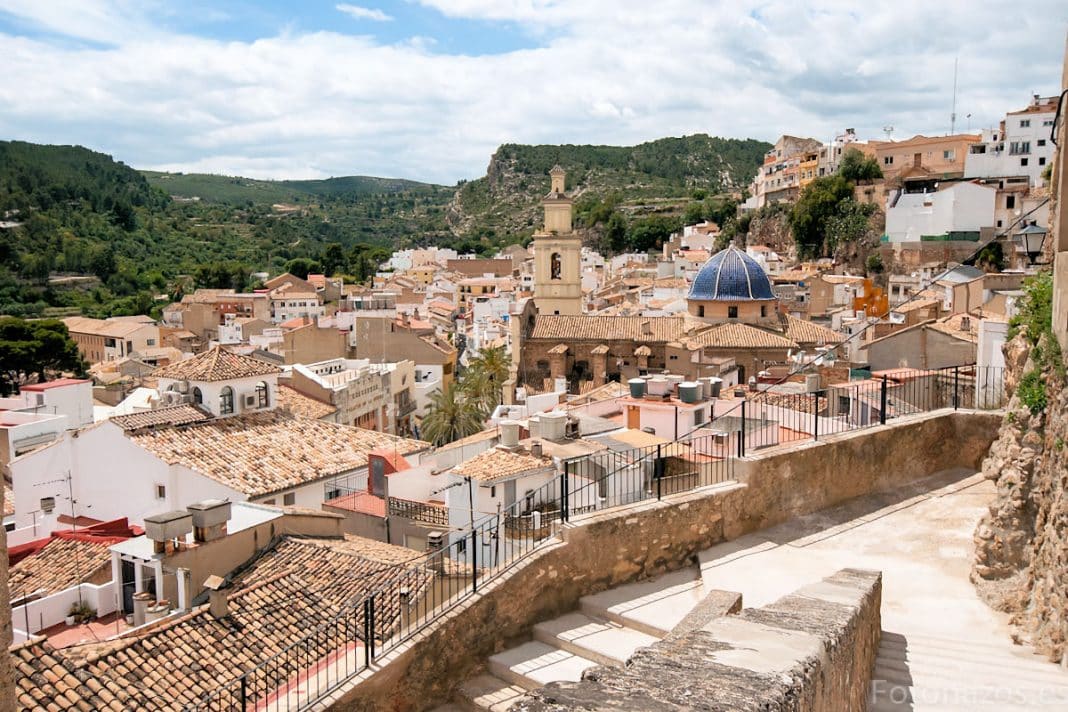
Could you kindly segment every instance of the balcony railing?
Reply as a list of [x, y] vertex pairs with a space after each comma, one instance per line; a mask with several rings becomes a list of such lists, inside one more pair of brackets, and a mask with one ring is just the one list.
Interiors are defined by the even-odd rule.
[[390, 516], [397, 516], [424, 523], [444, 527], [448, 526], [448, 510], [445, 506], [391, 497], [387, 498], [387, 511]]

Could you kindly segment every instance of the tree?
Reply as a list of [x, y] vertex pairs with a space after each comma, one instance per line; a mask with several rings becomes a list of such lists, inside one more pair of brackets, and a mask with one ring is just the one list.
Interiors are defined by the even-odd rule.
[[865, 264], [868, 275], [869, 274], [880, 274], [884, 271], [885, 267], [881, 256], [877, 251], [867, 256]]
[[87, 366], [65, 325], [59, 320], [42, 320], [28, 321], [13, 317], [0, 317], [0, 395], [7, 396], [17, 391], [21, 384], [47, 381], [50, 377], [67, 372], [80, 376], [84, 376]]
[[803, 257], [814, 257], [826, 253], [825, 237], [827, 221], [839, 212], [839, 203], [846, 200], [852, 200], [853, 185], [839, 174], [814, 179], [804, 190], [790, 212], [789, 222], [799, 254]]
[[467, 397], [474, 400], [485, 413], [490, 413], [501, 403], [503, 383], [507, 380], [510, 368], [509, 359], [503, 347], [482, 349], [470, 362], [462, 380], [462, 387]]
[[347, 261], [342, 247], [339, 243], [333, 242], [326, 245], [321, 256], [321, 261], [323, 272], [328, 277], [345, 270]]
[[683, 220], [684, 224], [691, 225], [699, 223], [703, 221], [705, 216], [705, 207], [703, 203], [699, 202], [691, 202], [685, 209]]
[[95, 250], [91, 258], [90, 265], [91, 271], [102, 281], [106, 281], [116, 269], [116, 258], [115, 253], [110, 245], [106, 245]]
[[854, 182], [879, 179], [883, 177], [882, 171], [875, 157], [867, 156], [857, 148], [848, 148], [843, 155], [838, 170], [839, 175], [849, 181]]
[[976, 266], [989, 272], [999, 272], [1004, 269], [1005, 263], [1003, 248], [1001, 243], [994, 241], [986, 245], [981, 249], [976, 258]]
[[293, 275], [302, 279], [307, 279], [309, 273], [317, 273], [321, 270], [321, 266], [319, 262], [305, 257], [298, 257], [288, 261], [285, 266], [285, 271]]
[[420, 436], [436, 445], [442, 445], [469, 436], [482, 430], [485, 414], [479, 407], [476, 402], [465, 395], [457, 382], [453, 381], [447, 386], [432, 393], [427, 414], [420, 425]]
[[622, 253], [626, 248], [627, 226], [625, 218], [619, 212], [613, 212], [606, 225], [605, 232], [605, 238], [611, 250], [616, 253]]

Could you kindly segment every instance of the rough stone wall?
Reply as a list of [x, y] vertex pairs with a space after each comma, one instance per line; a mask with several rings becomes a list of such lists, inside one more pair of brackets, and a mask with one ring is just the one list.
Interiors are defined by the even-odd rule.
[[[983, 475], [997, 483], [998, 498], [980, 522], [975, 533], [976, 555], [972, 577], [984, 599], [997, 609], [1010, 613], [1018, 641], [1031, 643], [1037, 652], [1056, 662], [1065, 658], [1068, 635], [1068, 389], [1050, 392], [1048, 409], [1033, 415], [1014, 394], [997, 439], [983, 465]], [[1020, 337], [1006, 348], [1013, 381], [1033, 367]]]
[[[11, 657], [7, 652], [13, 641], [12, 618], [8, 587], [8, 553], [6, 539], [6, 532], [0, 526], [0, 712], [11, 712], [15, 709], [13, 692], [14, 688], [14, 674]], [[3, 491], [0, 487], [0, 509], [3, 505]]]
[[744, 610], [739, 616], [713, 621], [702, 628], [637, 651], [625, 667], [598, 667], [587, 671], [579, 683], [552, 683], [533, 692], [510, 709], [520, 712], [561, 712], [565, 710], [684, 710], [786, 712], [834, 712], [865, 709], [881, 633], [881, 576], [878, 572], [847, 569], [761, 608]]
[[702, 490], [583, 517], [564, 529], [563, 543], [549, 544], [440, 618], [432, 627], [377, 662], [382, 667], [334, 693], [324, 706], [339, 710], [426, 710], [450, 698], [454, 688], [477, 671], [485, 658], [527, 638], [534, 624], [576, 609], [580, 597], [691, 565], [697, 552], [727, 540], [873, 492], [887, 490], [938, 471], [958, 467], [976, 468], [997, 432], [999, 417], [982, 413], [951, 413], [931, 415], [891, 426], [831, 437], [818, 443], [766, 454], [738, 464], [737, 476], [747, 484]]

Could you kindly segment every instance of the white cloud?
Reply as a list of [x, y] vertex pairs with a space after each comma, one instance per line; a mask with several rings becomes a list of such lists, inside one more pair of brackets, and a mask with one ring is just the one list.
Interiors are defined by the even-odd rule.
[[391, 16], [379, 9], [364, 7], [346, 3], [335, 5], [335, 9], [348, 15], [355, 19], [361, 20], [363, 19], [382, 22], [394, 20]]
[[895, 125], [895, 136], [948, 131], [954, 56], [961, 58], [957, 115], [972, 114], [971, 128], [994, 125], [1007, 111], [1023, 107], [1032, 93], [1055, 94], [1059, 85], [1065, 9], [1057, 0], [1040, 0], [1007, 24], [997, 6], [921, 0], [869, 5], [861, 12], [847, 1], [743, 0], [722, 4], [698, 0], [588, 0], [420, 0], [453, 18], [516, 23], [541, 45], [490, 56], [447, 55], [429, 39], [413, 38], [387, 45], [368, 37], [294, 30], [253, 41], [220, 41], [167, 33], [121, 2], [68, 2], [69, 15], [26, 0], [0, 0], [0, 10], [60, 34], [104, 42], [104, 48], [0, 34], [4, 55], [4, 81], [0, 83], [0, 138], [89, 145], [134, 165], [279, 178], [359, 174], [394, 176], [450, 183], [482, 174], [492, 150], [504, 142], [630, 144], [665, 136], [698, 133], [770, 140], [785, 132], [827, 138], [850, 126], [866, 137], [881, 138], [884, 125]]

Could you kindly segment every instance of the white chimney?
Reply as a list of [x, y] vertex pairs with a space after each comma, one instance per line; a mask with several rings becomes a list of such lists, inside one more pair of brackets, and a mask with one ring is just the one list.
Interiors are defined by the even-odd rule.
[[552, 441], [559, 441], [565, 439], [567, 414], [558, 410], [541, 414], [541, 435], [544, 439]]
[[501, 436], [501, 446], [510, 450], [515, 450], [518, 446], [520, 424], [513, 420], [503, 420], [500, 422]]

